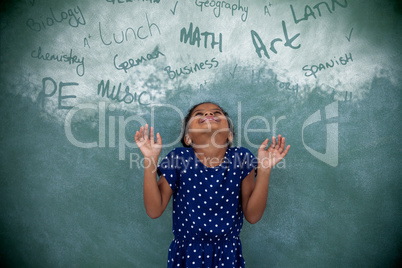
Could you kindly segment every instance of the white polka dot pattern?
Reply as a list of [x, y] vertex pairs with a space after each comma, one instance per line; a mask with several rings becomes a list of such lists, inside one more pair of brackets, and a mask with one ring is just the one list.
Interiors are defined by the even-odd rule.
[[158, 174], [165, 177], [173, 191], [173, 233], [175, 238], [170, 247], [169, 252], [168, 267], [220, 267], [224, 266], [231, 267], [244, 267], [239, 236], [243, 223], [243, 213], [240, 200], [240, 190], [241, 182], [257, 165], [256, 159], [247, 148], [236, 147], [227, 149], [224, 162], [218, 166], [211, 168], [204, 166], [197, 158], [192, 148], [177, 148], [171, 151], [162, 161], [158, 167]]

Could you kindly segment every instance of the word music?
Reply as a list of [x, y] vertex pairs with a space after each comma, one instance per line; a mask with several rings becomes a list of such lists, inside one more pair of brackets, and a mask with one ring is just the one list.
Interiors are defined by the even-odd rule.
[[200, 47], [201, 37], [202, 35], [204, 39], [204, 47], [207, 48], [208, 39], [209, 35], [212, 39], [210, 44], [212, 49], [217, 45], [219, 46], [219, 51], [222, 52], [222, 35], [220, 32], [219, 37], [219, 41], [216, 41], [215, 36], [215, 34], [211, 32], [205, 32], [207, 31], [200, 33], [200, 31], [198, 27], [196, 27], [193, 32], [193, 23], [190, 23], [190, 25], [188, 30], [187, 32], [185, 27], [182, 28], [180, 34], [180, 42], [188, 43], [187, 42], [188, 40], [190, 45], [195, 45], [195, 43], [197, 43], [197, 47]]
[[[129, 38], [130, 32], [133, 36], [136, 40], [138, 36], [139, 39], [146, 39], [150, 36], [154, 36], [153, 35], [152, 29], [157, 29], [159, 33], [160, 34], [161, 34], [160, 30], [157, 24], [154, 23], [150, 23], [147, 12], [145, 15], [147, 23], [147, 26], [141, 26], [136, 29], [136, 30], [130, 27], [126, 28], [125, 31], [121, 31], [121, 36], [120, 40], [116, 40], [116, 35], [114, 32], [113, 35], [114, 43], [119, 44], [123, 43], [125, 41], [129, 41]], [[113, 41], [108, 41], [108, 40], [104, 38], [104, 34], [102, 32], [101, 22], [99, 22], [99, 33], [101, 40], [104, 45], [112, 45]], [[141, 34], [140, 32], [141, 29]]]
[[110, 89], [110, 82], [108, 79], [105, 86], [105, 83], [103, 79], [98, 85], [98, 87], [97, 94], [103, 96], [101, 97], [105, 97], [105, 96], [111, 100], [115, 100], [119, 102], [123, 102], [127, 104], [130, 104], [134, 102], [138, 102], [139, 105], [150, 105], [150, 103], [148, 102], [144, 102], [143, 103], [142, 98], [147, 96], [148, 94], [148, 100], [151, 100], [152, 98], [149, 92], [145, 91], [143, 91], [139, 94], [135, 93], [130, 93], [130, 87], [126, 85], [124, 92], [125, 93], [121, 92], [122, 83], [119, 83], [118, 88], [117, 86], [117, 91], [115, 93], [116, 87], [116, 86], [113, 86], [111, 92]]
[[296, 24], [302, 21], [306, 21], [310, 18], [308, 17], [314, 17], [312, 18], [316, 19], [316, 13], [312, 10], [315, 9], [317, 13], [318, 11], [318, 16], [321, 17], [321, 13], [320, 6], [324, 5], [330, 14], [331, 13], [336, 10], [335, 9], [335, 4], [343, 8], [347, 8], [347, 0], [344, 0], [344, 3], [342, 4], [335, 0], [331, 0], [332, 4], [332, 11], [328, 3], [324, 2], [320, 2], [313, 6], [313, 9], [308, 5], [305, 6], [304, 11], [304, 17], [297, 19], [296, 16], [293, 6], [291, 4], [290, 6], [295, 24]]
[[[257, 55], [261, 58], [262, 56], [261, 52], [263, 52], [264, 56], [270, 59], [267, 49], [265, 45], [258, 34], [253, 30], [251, 30], [251, 35], [254, 46], [256, 50]], [[295, 39], [301, 34], [299, 33], [289, 38], [285, 22], [286, 21], [282, 21], [282, 25], [285, 41], [284, 45], [285, 47], [289, 47], [293, 49], [299, 49], [301, 45], [294, 46], [293, 43]], [[280, 38], [276, 38], [271, 41], [269, 50], [270, 49], [273, 53], [277, 54], [277, 50], [275, 46], [276, 42], [282, 42], [284, 41]]]
[[122, 62], [122, 63], [117, 66], [116, 63], [116, 59], [118, 55], [118, 54], [115, 55], [114, 60], [114, 65], [117, 70], [124, 70], [125, 73], [127, 73], [127, 70], [133, 67], [140, 65], [142, 62], [146, 62], [151, 60], [156, 59], [160, 56], [159, 55], [165, 56], [162, 52], [158, 51], [155, 51], [146, 55], [146, 59], [143, 55], [135, 60], [131, 58], [127, 61]]
[[78, 76], [83, 76], [85, 72], [84, 58], [83, 56], [80, 60], [76, 55], [73, 55], [73, 52], [71, 48], [69, 54], [65, 54], [59, 55], [47, 53], [46, 54], [42, 54], [42, 50], [40, 46], [39, 46], [38, 50], [34, 50], [30, 53], [32, 58], [36, 58], [41, 60], [50, 61], [67, 62], [70, 64], [78, 64], [76, 68], [76, 72]]
[[170, 66], [165, 67], [164, 69], [167, 73], [170, 79], [173, 79], [183, 74], [186, 75], [197, 72], [197, 71], [201, 70], [205, 70], [206, 66], [209, 69], [218, 67], [219, 63], [215, 58], [213, 58], [209, 61], [210, 60], [204, 60], [206, 61], [194, 65], [194, 69], [192, 66], [183, 66], [185, 67], [178, 69], [180, 70], [174, 70], [172, 71]]
[[75, 28], [79, 26], [80, 25], [85, 25], [86, 21], [83, 14], [80, 9], [78, 5], [77, 8], [71, 9], [66, 10], [68, 11], [63, 11], [59, 14], [61, 15], [56, 16], [51, 8], [50, 7], [50, 11], [51, 15], [49, 16], [44, 20], [41, 18], [41, 20], [37, 19], [35, 20], [31, 18], [27, 20], [26, 25], [32, 30], [38, 32], [48, 27], [52, 26], [56, 23], [62, 23], [63, 21], [67, 21], [70, 26]]
[[348, 64], [350, 60], [351, 61], [353, 62], [352, 54], [351, 53], [347, 54], [345, 52], [345, 57], [339, 57], [339, 61], [335, 59], [335, 61], [331, 59], [331, 60], [325, 63], [326, 64], [321, 63], [317, 65], [313, 65], [311, 66], [307, 65], [303, 66], [302, 70], [305, 71], [305, 77], [314, 76], [316, 79], [317, 77], [316, 73], [327, 69], [335, 67], [336, 65], [339, 66]]

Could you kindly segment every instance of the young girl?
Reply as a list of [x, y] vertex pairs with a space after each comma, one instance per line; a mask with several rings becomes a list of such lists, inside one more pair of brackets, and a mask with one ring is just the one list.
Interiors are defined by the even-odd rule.
[[[278, 134], [278, 142], [273, 136], [271, 145], [266, 149], [270, 140], [266, 139], [261, 145], [256, 159], [248, 149], [240, 147], [231, 147], [234, 134], [232, 122], [225, 111], [214, 103], [206, 102], [194, 106], [185, 118], [183, 126], [184, 132], [181, 140], [184, 147], [174, 149], [156, 166], [157, 160], [162, 148], [162, 137], [157, 133], [155, 142], [153, 128], [146, 125], [136, 132], [135, 141], [144, 156], [145, 165], [144, 176], [144, 201], [146, 212], [151, 218], [158, 218], [163, 212], [173, 194], [173, 233], [175, 237], [170, 246], [168, 256], [168, 267], [244, 267], [245, 263], [242, 254], [242, 249], [239, 237], [243, 222], [243, 214], [249, 223], [255, 223], [260, 220], [266, 207], [269, 179], [271, 168], [284, 158], [289, 150], [289, 144], [285, 149], [285, 138]], [[157, 182], [157, 172], [160, 178]]]

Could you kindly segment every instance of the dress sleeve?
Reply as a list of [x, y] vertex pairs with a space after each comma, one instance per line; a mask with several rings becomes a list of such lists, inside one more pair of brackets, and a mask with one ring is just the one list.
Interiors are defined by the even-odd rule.
[[258, 159], [246, 148], [241, 147], [240, 153], [242, 157], [242, 170], [241, 175], [242, 173], [241, 180], [242, 180], [254, 169], [256, 169], [258, 165]]
[[158, 175], [161, 176], [163, 175], [166, 179], [170, 186], [173, 191], [174, 192], [175, 192], [179, 177], [180, 172], [181, 160], [178, 155], [176, 151], [177, 150], [172, 150], [161, 162], [158, 166], [157, 171]]

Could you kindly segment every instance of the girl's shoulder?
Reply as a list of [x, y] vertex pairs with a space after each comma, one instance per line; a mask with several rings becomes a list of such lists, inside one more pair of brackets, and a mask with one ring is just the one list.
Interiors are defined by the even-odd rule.
[[173, 149], [167, 154], [166, 158], [173, 157], [187, 157], [192, 155], [193, 149], [190, 147], [177, 147]]
[[193, 150], [191, 147], [177, 147], [172, 150], [172, 152], [174, 152], [176, 154], [180, 154], [182, 155], [187, 154], [191, 154]]
[[250, 150], [244, 147], [229, 147], [227, 151], [227, 156], [229, 160], [234, 161], [237, 163], [244, 163], [255, 164], [255, 162], [257, 159]]
[[[194, 153], [193, 148], [189, 147], [177, 147], [173, 149], [167, 154], [166, 158], [184, 158], [193, 157]], [[244, 147], [238, 146], [234, 147], [231, 147], [227, 149], [227, 156], [238, 157], [242, 158], [246, 157], [250, 157], [253, 158], [254, 156], [252, 152], [248, 149]]]
[[244, 147], [236, 146], [238, 147], [232, 147], [228, 148], [228, 152], [232, 154], [239, 154], [240, 156], [244, 155], [248, 155], [252, 156], [253, 155], [251, 151], [248, 149]]

